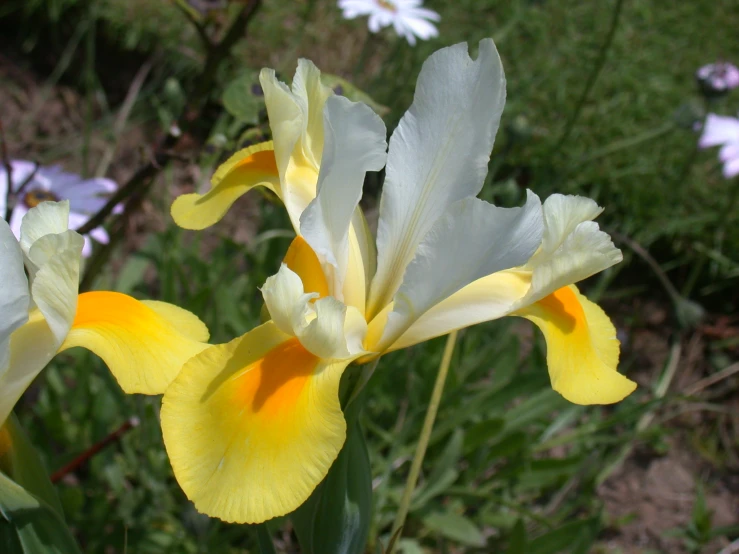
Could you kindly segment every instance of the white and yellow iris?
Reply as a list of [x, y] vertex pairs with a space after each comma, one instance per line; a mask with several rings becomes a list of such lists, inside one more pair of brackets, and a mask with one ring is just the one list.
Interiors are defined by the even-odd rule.
[[140, 301], [120, 293], [99, 291], [78, 294], [83, 237], [68, 228], [69, 202], [45, 202], [29, 210], [22, 223], [20, 243], [15, 237], [5, 221], [0, 220], [0, 310], [3, 315], [0, 325], [0, 427], [5, 422], [17, 401], [33, 380], [57, 353], [75, 346], [83, 346], [102, 357], [125, 391], [152, 394], [162, 393], [187, 360], [207, 347], [208, 331], [199, 319], [189, 312], [165, 303]]
[[[573, 402], [587, 404], [618, 402], [634, 390], [635, 384], [617, 372], [619, 345], [613, 325], [601, 309], [581, 295], [573, 284], [621, 261], [621, 253], [592, 220], [602, 211], [591, 199], [553, 194], [544, 204], [530, 191], [524, 207], [503, 209], [475, 197], [482, 187], [505, 99], [505, 82], [501, 63], [492, 40], [482, 40], [476, 61], [470, 58], [464, 43], [438, 51], [425, 62], [418, 80], [414, 101], [394, 132], [387, 153], [385, 125], [368, 107], [334, 95], [321, 85], [319, 72], [309, 61], [300, 61], [291, 91], [266, 69], [260, 74], [274, 140], [233, 155], [215, 175], [211, 192], [178, 198], [171, 211], [178, 225], [199, 230], [219, 220], [237, 197], [256, 185], [268, 186], [284, 201], [297, 234], [277, 275], [269, 278], [261, 290], [272, 320], [229, 343], [208, 348], [188, 362], [164, 394], [162, 418], [165, 443], [179, 484], [201, 512], [229, 521], [254, 523], [291, 512], [303, 503], [327, 473], [345, 441], [346, 427], [338, 397], [339, 380], [348, 363], [369, 361], [389, 351], [409, 346], [463, 327], [509, 315], [525, 317], [541, 328], [547, 342], [549, 371], [554, 389]], [[358, 209], [365, 173], [387, 167], [376, 243]]]

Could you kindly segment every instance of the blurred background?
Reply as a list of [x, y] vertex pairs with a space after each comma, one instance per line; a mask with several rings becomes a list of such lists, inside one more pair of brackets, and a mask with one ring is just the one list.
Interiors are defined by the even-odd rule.
[[[58, 166], [85, 177], [107, 177], [132, 191], [125, 209], [106, 221], [111, 243], [94, 247], [82, 287], [105, 288], [175, 303], [196, 312], [210, 328], [213, 342], [226, 341], [258, 323], [261, 303], [258, 287], [276, 270], [293, 232], [277, 199], [256, 191], [239, 200], [222, 222], [200, 234], [177, 229], [168, 213], [175, 195], [205, 188], [216, 166], [237, 149], [269, 137], [258, 79], [259, 68], [272, 67], [289, 83], [298, 57], [313, 59], [338, 94], [370, 102], [391, 130], [410, 103], [422, 60], [445, 45], [494, 37], [506, 71], [508, 98], [482, 197], [499, 205], [520, 205], [528, 187], [544, 198], [554, 192], [591, 196], [606, 210], [598, 221], [624, 252], [624, 262], [581, 286], [615, 321], [622, 344], [621, 371], [640, 384], [636, 393], [618, 405], [606, 408], [571, 406], [549, 388], [543, 339], [526, 320], [496, 321], [467, 330], [461, 336], [401, 545], [403, 553], [739, 553], [739, 205], [739, 179], [724, 177], [717, 149], [699, 149], [698, 141], [708, 113], [737, 117], [739, 90], [715, 91], [697, 83], [696, 70], [709, 63], [739, 62], [739, 10], [733, 0], [662, 2], [655, 0], [428, 0], [424, 6], [439, 12], [438, 36], [411, 46], [390, 28], [370, 34], [365, 17], [345, 21], [335, 0], [275, 0], [235, 2], [199, 0], [4, 0], [0, 6], [0, 118], [7, 157]], [[158, 426], [159, 399], [124, 395], [98, 358], [80, 351], [59, 356], [19, 403], [17, 413], [54, 475], [69, 522], [86, 553], [256, 553], [253, 530], [199, 516], [173, 480]], [[364, 420], [376, 489], [370, 553], [388, 538], [444, 344], [439, 340], [384, 357], [373, 380]], [[299, 551], [288, 521], [270, 522], [278, 552]], [[381, 175], [368, 176], [363, 203], [371, 224], [376, 218]], [[108, 445], [92, 456], [84, 454], [108, 436]]]

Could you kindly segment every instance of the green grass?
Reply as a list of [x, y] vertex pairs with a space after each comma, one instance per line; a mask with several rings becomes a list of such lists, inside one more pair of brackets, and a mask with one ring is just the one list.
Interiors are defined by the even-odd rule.
[[[412, 99], [414, 81], [422, 60], [441, 46], [493, 36], [502, 55], [508, 82], [508, 100], [484, 196], [501, 204], [517, 203], [528, 186], [543, 197], [555, 191], [589, 195], [607, 208], [601, 223], [649, 247], [670, 278], [692, 298], [729, 314], [736, 308], [739, 240], [739, 210], [734, 203], [739, 184], [721, 178], [715, 151], [696, 152], [697, 133], [679, 124], [676, 114], [687, 105], [701, 104], [692, 76], [697, 67], [721, 57], [739, 62], [739, 13], [729, 0], [701, 0], [669, 3], [627, 0], [605, 65], [566, 142], [560, 142], [608, 30], [615, 2], [462, 0], [427, 2], [441, 13], [440, 38], [411, 49], [387, 33], [366, 41], [365, 21], [343, 22], [332, 0], [268, 3], [219, 80], [225, 85], [245, 67], [274, 66], [288, 79], [298, 56], [310, 57], [325, 71], [352, 78], [378, 101], [392, 108], [386, 122], [392, 127]], [[656, 401], [648, 385], [616, 407], [578, 407], [566, 403], [549, 388], [543, 341], [515, 319], [480, 325], [461, 334], [404, 536], [404, 552], [495, 552], [536, 554], [594, 552], [605, 531], [619, 528], [605, 513], [596, 489], [624, 454], [640, 443], [657, 452], [670, 430], [660, 424], [636, 432], [639, 419], [649, 410], [663, 410], [685, 401], [670, 394]], [[255, 534], [249, 527], [225, 524], [197, 514], [176, 485], [163, 447], [158, 422], [159, 399], [124, 395], [98, 359], [76, 351], [59, 357], [20, 404], [18, 413], [51, 469], [57, 469], [135, 414], [142, 424], [58, 487], [69, 520], [86, 552], [185, 553], [194, 552], [256, 552]], [[264, 232], [290, 228], [284, 212], [272, 203], [260, 198], [259, 233], [247, 246], [233, 241], [218, 227], [204, 235], [183, 232], [169, 223], [165, 231], [150, 236], [142, 250], [129, 255], [118, 274], [104, 274], [97, 285], [172, 302], [194, 311], [209, 325], [214, 343], [238, 336], [258, 322], [261, 303], [257, 287], [276, 270], [289, 239]], [[399, 502], [444, 344], [441, 339], [384, 357], [371, 384], [364, 420], [376, 488], [371, 541], [385, 543]], [[141, 120], [164, 126], [171, 118], [164, 76], [186, 87], [198, 54], [194, 36], [171, 4], [159, 4], [161, 26], [122, 1], [106, 0], [95, 9], [112, 44], [147, 55], [161, 48], [156, 79], [143, 93], [136, 112]], [[667, 299], [646, 266], [626, 250], [627, 262], [587, 286], [595, 296], [629, 298], [635, 285], [643, 295]], [[218, 156], [235, 147], [244, 126], [223, 113], [205, 123]], [[60, 3], [37, 1], [29, 5], [34, 17], [61, 18], [49, 8], [86, 10], [82, 0]], [[270, 524], [279, 548], [297, 547], [280, 520]], [[739, 109], [737, 92], [710, 109], [729, 114]], [[726, 365], [731, 345], [714, 346], [715, 367]], [[644, 368], [626, 353], [621, 370], [628, 374]], [[214, 154], [203, 154], [198, 161], [206, 173], [213, 170]], [[157, 208], [164, 214], [171, 199], [159, 192]], [[363, 50], [368, 54], [360, 72], [357, 64]], [[371, 209], [376, 200], [371, 190], [366, 202]], [[195, 56], [182, 63], [183, 50]], [[661, 367], [646, 371], [656, 379]]]

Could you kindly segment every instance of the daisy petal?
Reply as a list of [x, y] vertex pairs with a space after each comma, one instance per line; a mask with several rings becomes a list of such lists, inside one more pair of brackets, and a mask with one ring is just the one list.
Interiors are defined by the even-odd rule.
[[171, 210], [172, 217], [180, 227], [193, 230], [202, 230], [214, 224], [220, 220], [237, 199], [256, 186], [264, 186], [279, 194], [279, 180], [272, 141], [250, 146], [238, 152], [218, 168], [211, 181], [212, 189], [204, 194], [191, 193], [179, 196], [172, 205]]
[[292, 512], [305, 501], [325, 476], [345, 441], [346, 427], [338, 397], [339, 381], [348, 362], [321, 360], [303, 348], [298, 340], [280, 332], [271, 321], [228, 343], [211, 347], [189, 361], [165, 393], [161, 415], [165, 445], [176, 477], [183, 490], [199, 511], [226, 521], [244, 523], [257, 523]]
[[424, 64], [419, 77], [413, 104], [403, 117], [390, 140], [386, 179], [380, 206], [380, 216], [378, 228], [378, 269], [371, 286], [368, 309], [371, 318], [389, 303], [400, 285], [406, 268], [415, 254], [418, 245], [447, 207], [463, 198], [476, 195], [482, 186], [505, 98], [505, 82], [501, 62], [492, 40], [480, 41], [478, 58], [474, 61], [469, 58], [466, 44], [460, 44], [437, 51]]
[[635, 383], [617, 372], [619, 356], [619, 344], [613, 324], [601, 309], [581, 295], [575, 286], [567, 286], [560, 289], [536, 303], [514, 314], [530, 320], [541, 329], [547, 344], [547, 363], [553, 389], [558, 392], [566, 399], [576, 404], [609, 404], [617, 402], [629, 395], [636, 387]]
[[80, 294], [74, 324], [60, 350], [81, 346], [94, 352], [104, 360], [124, 391], [128, 393], [161, 394], [190, 358], [207, 348], [208, 330], [197, 317], [185, 310], [163, 302], [141, 301], [120, 293], [97, 291]]

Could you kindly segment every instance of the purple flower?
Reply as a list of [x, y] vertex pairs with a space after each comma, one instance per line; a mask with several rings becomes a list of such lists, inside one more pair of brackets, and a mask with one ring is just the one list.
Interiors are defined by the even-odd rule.
[[[59, 166], [37, 167], [35, 163], [14, 159], [11, 163], [12, 186], [10, 191], [15, 198], [10, 218], [9, 225], [16, 237], [20, 237], [21, 222], [28, 210], [45, 201], [70, 200], [69, 229], [75, 229], [81, 226], [107, 202], [108, 198], [118, 187], [111, 179], [102, 178], [82, 179], [79, 175], [63, 172]], [[90, 255], [92, 250], [91, 238], [106, 245], [109, 241], [109, 237], [104, 227], [97, 227], [84, 237], [85, 242], [82, 254], [86, 257]], [[4, 219], [6, 215], [8, 191], [8, 179], [6, 167], [0, 163], [0, 216]], [[121, 207], [117, 206], [116, 211], [120, 211]]]
[[739, 175], [739, 119], [728, 116], [720, 116], [713, 114], [708, 114], [703, 128], [703, 132], [699, 140], [698, 144], [700, 148], [706, 148], [714, 146], [721, 146], [719, 153], [719, 158], [723, 164], [723, 175], [728, 179]]
[[724, 62], [718, 62], [702, 66], [696, 73], [696, 77], [704, 92], [709, 95], [718, 95], [723, 94], [734, 88], [739, 87], [739, 68], [730, 63]]

